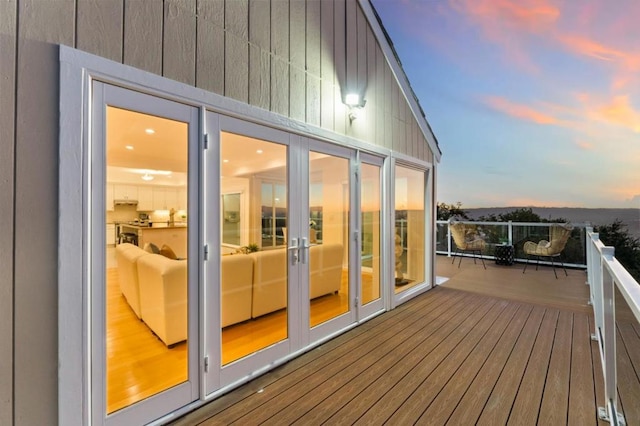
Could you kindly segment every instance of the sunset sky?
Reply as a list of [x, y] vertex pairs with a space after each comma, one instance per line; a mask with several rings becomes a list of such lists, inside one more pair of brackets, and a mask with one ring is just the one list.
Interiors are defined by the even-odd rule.
[[450, 203], [460, 201], [464, 207], [516, 206], [591, 207], [640, 207], [640, 3], [636, 0], [580, 0], [372, 0], [389, 34], [443, 152], [438, 179], [438, 201]]

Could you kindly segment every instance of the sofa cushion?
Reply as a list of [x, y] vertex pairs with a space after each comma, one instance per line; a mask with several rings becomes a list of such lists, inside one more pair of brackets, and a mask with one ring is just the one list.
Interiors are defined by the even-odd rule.
[[142, 317], [141, 316], [139, 287], [137, 267], [137, 262], [140, 257], [145, 256], [149, 254], [137, 246], [127, 243], [116, 245], [116, 259], [118, 267], [118, 280], [121, 292], [138, 318]]
[[172, 260], [158, 254], [149, 254], [138, 259], [138, 274], [140, 289], [140, 298], [141, 318], [158, 337], [168, 346], [187, 339], [187, 308], [188, 284], [187, 280], [188, 264], [187, 260]]
[[253, 279], [253, 258], [247, 255], [235, 255], [231, 256], [221, 256], [221, 326], [224, 327], [251, 319]]
[[287, 306], [287, 250], [281, 249], [259, 251], [245, 256], [251, 257], [254, 261], [254, 272], [252, 300], [252, 317], [256, 318], [262, 315], [282, 309]]

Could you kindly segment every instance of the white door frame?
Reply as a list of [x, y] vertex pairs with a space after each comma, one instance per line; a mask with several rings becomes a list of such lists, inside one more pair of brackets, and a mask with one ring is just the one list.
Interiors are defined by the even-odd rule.
[[[120, 424], [147, 423], [198, 399], [199, 395], [199, 355], [198, 318], [199, 236], [197, 205], [197, 192], [199, 185], [199, 113], [198, 108], [93, 80], [92, 88], [93, 98], [91, 111], [92, 115], [91, 138], [87, 148], [91, 159], [86, 170], [88, 180], [91, 184], [86, 193], [91, 205], [86, 213], [89, 226], [89, 259], [90, 277], [87, 290], [91, 294], [90, 311], [91, 369], [92, 373], [91, 388], [92, 396], [91, 418], [95, 424], [116, 425]], [[106, 246], [104, 228], [106, 221], [105, 189], [106, 185], [106, 106], [112, 106], [189, 123], [188, 150], [190, 207], [196, 209], [190, 211], [190, 225], [188, 229], [188, 335], [188, 370], [187, 381], [106, 416], [106, 327], [105, 320], [106, 280], [105, 251]]]

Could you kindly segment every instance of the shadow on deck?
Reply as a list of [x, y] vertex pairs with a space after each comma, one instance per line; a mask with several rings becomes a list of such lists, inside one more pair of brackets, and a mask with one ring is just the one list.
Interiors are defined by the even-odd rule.
[[[497, 267], [488, 261], [486, 271], [470, 259], [463, 259], [462, 268], [447, 270], [448, 258], [438, 260], [438, 275], [451, 275], [448, 282], [352, 330], [223, 396], [178, 420], [177, 425], [260, 424], [434, 424], [487, 424], [551, 424], [590, 425], [605, 424], [597, 420], [597, 404], [604, 401], [601, 371], [597, 343], [590, 341], [594, 319], [587, 309], [588, 288], [584, 283], [584, 271], [569, 271], [571, 277], [555, 279], [551, 270], [546, 268], [523, 275], [521, 266]], [[545, 297], [562, 288], [561, 302]]]

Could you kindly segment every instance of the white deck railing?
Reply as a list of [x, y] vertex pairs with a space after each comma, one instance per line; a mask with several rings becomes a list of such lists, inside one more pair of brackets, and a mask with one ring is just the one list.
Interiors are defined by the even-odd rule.
[[618, 398], [616, 336], [616, 308], [632, 313], [636, 322], [640, 323], [640, 285], [619, 262], [614, 256], [614, 248], [605, 246], [600, 240], [598, 233], [593, 233], [591, 229], [587, 229], [587, 273], [590, 289], [591, 301], [594, 311], [596, 333], [591, 337], [599, 342], [601, 361], [605, 385], [605, 406], [598, 408], [600, 417], [614, 425], [624, 425], [625, 421], [620, 410]]

